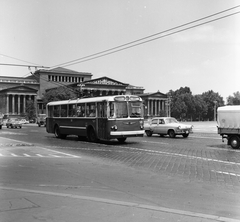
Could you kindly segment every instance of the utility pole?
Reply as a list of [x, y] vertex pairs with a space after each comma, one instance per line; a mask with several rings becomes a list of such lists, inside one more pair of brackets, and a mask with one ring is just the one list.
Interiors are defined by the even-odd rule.
[[86, 85], [81, 83], [76, 86], [79, 86], [79, 98], [83, 97], [82, 96], [82, 90], [83, 92], [82, 87], [84, 87]]

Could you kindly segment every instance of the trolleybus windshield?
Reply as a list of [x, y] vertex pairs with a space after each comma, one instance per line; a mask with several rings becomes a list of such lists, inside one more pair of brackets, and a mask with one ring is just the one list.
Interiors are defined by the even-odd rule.
[[130, 101], [128, 102], [124, 101], [122, 102], [116, 101], [114, 102], [110, 102], [110, 118], [126, 118], [130, 117], [132, 118], [141, 117], [143, 116], [142, 109], [142, 103], [137, 101]]

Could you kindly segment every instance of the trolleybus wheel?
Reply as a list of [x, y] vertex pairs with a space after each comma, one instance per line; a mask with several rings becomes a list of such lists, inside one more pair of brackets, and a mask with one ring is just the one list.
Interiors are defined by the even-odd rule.
[[233, 149], [238, 149], [240, 146], [240, 138], [237, 136], [233, 136], [229, 138], [229, 143]]
[[67, 135], [63, 134], [60, 133], [60, 130], [58, 126], [55, 126], [54, 131], [54, 135], [55, 133], [56, 138], [60, 138], [65, 139]]

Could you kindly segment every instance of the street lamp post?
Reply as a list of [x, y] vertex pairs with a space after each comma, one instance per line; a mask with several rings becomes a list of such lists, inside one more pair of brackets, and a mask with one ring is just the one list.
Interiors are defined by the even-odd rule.
[[171, 96], [168, 96], [167, 105], [168, 103], [168, 115], [166, 116], [171, 117]]
[[214, 121], [216, 121], [216, 111], [217, 105], [217, 101], [213, 101], [214, 103]]

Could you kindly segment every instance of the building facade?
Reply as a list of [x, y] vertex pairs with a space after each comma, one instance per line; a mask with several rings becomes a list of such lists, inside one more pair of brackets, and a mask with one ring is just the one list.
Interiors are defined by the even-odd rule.
[[83, 72], [79, 72], [59, 67], [51, 70], [38, 70], [30, 76], [25, 78], [12, 77], [0, 76], [0, 114], [3, 114], [8, 117], [25, 117], [26, 111], [27, 101], [31, 100], [36, 105], [36, 115], [42, 113], [46, 113], [45, 107], [42, 100], [44, 93], [52, 89], [62, 86], [72, 87], [74, 89], [79, 92], [79, 97], [91, 97], [95, 96], [118, 95], [126, 94], [133, 95], [139, 95], [143, 99], [145, 108], [144, 113], [145, 118], [161, 115], [163, 116], [167, 111], [167, 95], [160, 92], [152, 93], [144, 93], [144, 88], [142, 87], [135, 86], [112, 79], [108, 77], [104, 77], [92, 79], [92, 73]]

